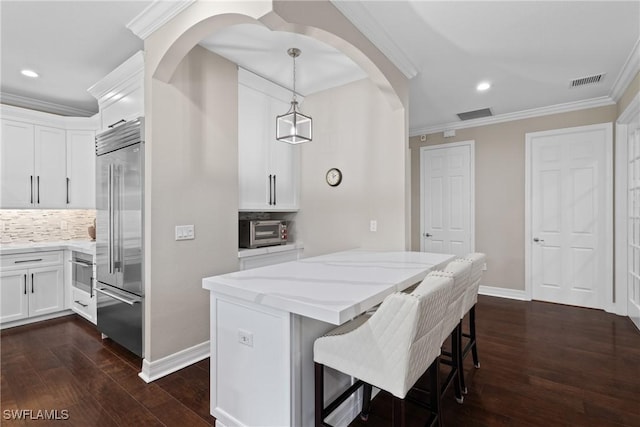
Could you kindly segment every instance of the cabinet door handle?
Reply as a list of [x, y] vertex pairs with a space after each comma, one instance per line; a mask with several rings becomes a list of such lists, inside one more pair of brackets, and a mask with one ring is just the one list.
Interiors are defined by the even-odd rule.
[[277, 187], [276, 182], [276, 176], [274, 173], [273, 178], [273, 205], [276, 205], [276, 191]]
[[27, 295], [27, 274], [24, 274], [24, 295]]
[[18, 260], [14, 261], [14, 264], [25, 263], [34, 262], [38, 262], [44, 260], [41, 258], [39, 259], [34, 259], [22, 260]]
[[272, 196], [273, 192], [272, 187], [272, 176], [271, 174], [268, 176], [269, 180], [269, 205], [272, 205]]
[[81, 306], [85, 308], [89, 306], [86, 304], [84, 304], [78, 300], [75, 300], [74, 302]]
[[31, 277], [31, 292], [33, 295], [34, 291], [34, 275], [32, 272]]
[[70, 203], [69, 196], [69, 190], [70, 178], [67, 177], [66, 180], [66, 203], [68, 204]]
[[37, 176], [37, 204], [41, 203], [40, 202], [40, 188], [39, 186], [40, 178], [41, 177]]
[[33, 204], [33, 175], [31, 175], [30, 178], [30, 203]]

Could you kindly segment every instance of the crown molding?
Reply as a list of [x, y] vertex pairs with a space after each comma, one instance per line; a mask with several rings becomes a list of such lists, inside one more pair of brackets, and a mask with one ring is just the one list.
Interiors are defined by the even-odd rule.
[[174, 0], [170, 1], [162, 0], [155, 0], [125, 26], [142, 40], [144, 40], [178, 14], [197, 0]]
[[3, 104], [51, 114], [61, 116], [71, 116], [88, 117], [93, 116], [97, 112], [77, 108], [66, 105], [59, 104], [5, 92], [0, 92], [0, 103]]
[[475, 127], [531, 118], [574, 111], [591, 108], [613, 105], [616, 103], [610, 96], [605, 96], [581, 101], [559, 104], [516, 112], [503, 114], [489, 117], [451, 123], [421, 128], [410, 129], [409, 135], [414, 136], [437, 133], [447, 130], [455, 130]]
[[622, 69], [613, 85], [609, 96], [617, 102], [620, 99], [631, 82], [640, 70], [640, 39], [638, 39], [626, 61]]
[[117, 95], [122, 88], [130, 85], [131, 81], [144, 78], [144, 51], [138, 51], [136, 53], [94, 85], [87, 89], [89, 93], [101, 102], [101, 103]]
[[403, 73], [406, 78], [410, 79], [414, 77], [418, 74], [418, 69], [411, 61], [404, 51], [393, 41], [384, 28], [367, 10], [365, 6], [360, 2], [354, 1], [334, 0], [330, 0], [333, 5], [368, 39]]
[[92, 117], [67, 117], [55, 114], [9, 105], [2, 104], [0, 107], [0, 118], [11, 120], [25, 122], [32, 124], [72, 130], [98, 130], [100, 125], [99, 116], [96, 112]]

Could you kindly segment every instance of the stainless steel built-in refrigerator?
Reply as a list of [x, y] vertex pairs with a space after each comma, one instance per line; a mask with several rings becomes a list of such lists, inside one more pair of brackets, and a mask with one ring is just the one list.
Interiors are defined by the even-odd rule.
[[142, 236], [143, 230], [144, 124], [144, 118], [139, 118], [125, 123], [98, 135], [96, 139], [96, 152], [97, 156], [96, 171], [96, 258], [97, 278], [96, 282], [97, 300], [97, 327], [104, 334], [139, 356], [143, 358], [143, 311], [144, 301]]

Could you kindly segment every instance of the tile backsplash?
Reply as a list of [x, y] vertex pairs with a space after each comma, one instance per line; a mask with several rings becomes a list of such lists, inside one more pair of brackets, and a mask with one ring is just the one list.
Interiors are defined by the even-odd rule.
[[84, 239], [89, 240], [88, 227], [93, 225], [96, 214], [96, 210], [72, 210], [68, 209], [60, 210], [28, 209], [0, 209], [0, 244], [69, 240]]

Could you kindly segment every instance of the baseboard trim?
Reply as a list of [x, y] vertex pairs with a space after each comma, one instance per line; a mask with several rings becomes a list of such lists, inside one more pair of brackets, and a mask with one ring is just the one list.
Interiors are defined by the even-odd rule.
[[149, 383], [188, 366], [198, 362], [210, 356], [210, 341], [206, 341], [162, 358], [155, 361], [149, 361], [145, 357], [142, 364], [142, 371], [138, 374], [145, 382]]
[[517, 290], [505, 288], [498, 287], [486, 286], [480, 285], [478, 294], [488, 296], [504, 298], [518, 300], [526, 301], [530, 300], [524, 290]]
[[43, 315], [35, 317], [22, 319], [5, 323], [0, 325], [0, 330], [3, 330], [15, 327], [27, 325], [43, 321], [48, 320], [54, 319], [59, 317], [68, 316], [75, 314], [71, 309], [66, 309], [66, 310], [58, 312]]

